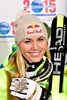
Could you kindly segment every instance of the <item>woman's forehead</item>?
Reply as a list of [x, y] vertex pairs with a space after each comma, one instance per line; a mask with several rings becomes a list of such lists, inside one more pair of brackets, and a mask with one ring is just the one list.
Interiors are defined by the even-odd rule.
[[32, 37], [29, 37], [22, 40], [31, 39], [35, 39], [42, 38], [46, 38], [43, 36], [36, 36]]

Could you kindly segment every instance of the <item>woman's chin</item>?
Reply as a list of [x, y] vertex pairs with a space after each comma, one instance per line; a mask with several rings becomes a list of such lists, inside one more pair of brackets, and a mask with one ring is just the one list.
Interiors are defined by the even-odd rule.
[[37, 58], [39, 59], [35, 58], [37, 59], [32, 59], [31, 62], [38, 62], [43, 58]]

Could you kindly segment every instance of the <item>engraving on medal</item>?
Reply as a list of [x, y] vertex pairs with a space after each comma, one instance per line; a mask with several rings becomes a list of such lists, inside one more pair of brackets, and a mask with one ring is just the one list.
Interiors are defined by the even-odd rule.
[[15, 84], [15, 90], [19, 92], [21, 92], [26, 89], [27, 89], [27, 81], [28, 80], [24, 79], [19, 78], [21, 79], [16, 79]]

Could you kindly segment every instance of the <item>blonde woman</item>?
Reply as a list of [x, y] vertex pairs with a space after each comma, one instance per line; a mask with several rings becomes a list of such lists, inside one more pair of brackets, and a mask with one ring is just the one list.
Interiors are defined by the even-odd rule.
[[[49, 78], [52, 72], [53, 68], [52, 61], [51, 63], [50, 57], [50, 53], [48, 49], [48, 34], [46, 28], [42, 22], [39, 18], [33, 15], [27, 14], [20, 14], [20, 17], [17, 17], [16, 24], [15, 41], [16, 45], [14, 45], [16, 50], [11, 54], [10, 54], [8, 58], [8, 62], [6, 65], [4, 62], [3, 67], [4, 65], [3, 69], [5, 70], [4, 76], [6, 73], [6, 76], [4, 78], [6, 78], [5, 85], [5, 96], [0, 98], [4, 98], [0, 100], [48, 100], [50, 97], [50, 91], [48, 90], [49, 82]], [[0, 87], [1, 89], [4, 87]], [[3, 77], [1, 78], [3, 79]]]

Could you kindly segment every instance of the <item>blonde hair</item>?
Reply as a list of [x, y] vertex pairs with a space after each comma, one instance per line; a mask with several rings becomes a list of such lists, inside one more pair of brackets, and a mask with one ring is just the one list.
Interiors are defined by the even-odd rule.
[[47, 48], [45, 53], [46, 53], [47, 58], [51, 60], [51, 56], [49, 48]]
[[14, 65], [16, 68], [16, 72], [14, 74], [15, 77], [21, 77], [21, 76], [25, 77], [25, 61], [23, 57], [22, 56], [20, 49], [18, 48], [17, 52], [11, 56], [9, 60], [8, 65], [10, 67]]
[[[19, 47], [18, 48], [18, 49], [16, 53], [10, 57], [10, 59], [8, 65], [12, 66], [13, 65], [17, 66], [16, 67], [15, 77], [23, 77], [21, 76], [25, 77], [26, 75], [26, 63], [22, 55]], [[47, 48], [45, 52], [46, 57], [51, 60], [51, 55], [49, 49]]]
[[[15, 100], [16, 98], [10, 95], [10, 90], [9, 89], [11, 82], [12, 78], [15, 77], [25, 77], [26, 75], [26, 68], [25, 63], [26, 63], [23, 57], [19, 48], [18, 48], [17, 52], [13, 55], [11, 57], [8, 64], [10, 67], [14, 65], [14, 68], [16, 65], [16, 71], [12, 76], [12, 73], [11, 73], [7, 71], [6, 70], [7, 80], [7, 85], [8, 97], [7, 95], [8, 99], [9, 100]], [[47, 49], [45, 53], [48, 59], [51, 59], [51, 57], [49, 49], [47, 47]], [[20, 100], [19, 99], [18, 97], [18, 99], [16, 100]]]
[[17, 55], [16, 56], [16, 60], [17, 68], [19, 76], [21, 76], [25, 77], [26, 73], [25, 72], [25, 61], [23, 57], [22, 56], [20, 49], [18, 47]]
[[[21, 53], [20, 49], [19, 47], [16, 53], [17, 54], [12, 55], [10, 59], [8, 64], [12, 65], [15, 64], [16, 68], [16, 74], [15, 72], [16, 77], [21, 77], [21, 76], [25, 77], [26, 75], [26, 65], [25, 67], [26, 63]], [[49, 49], [47, 48], [45, 53], [47, 58], [50, 59], [51, 59], [51, 55]]]

